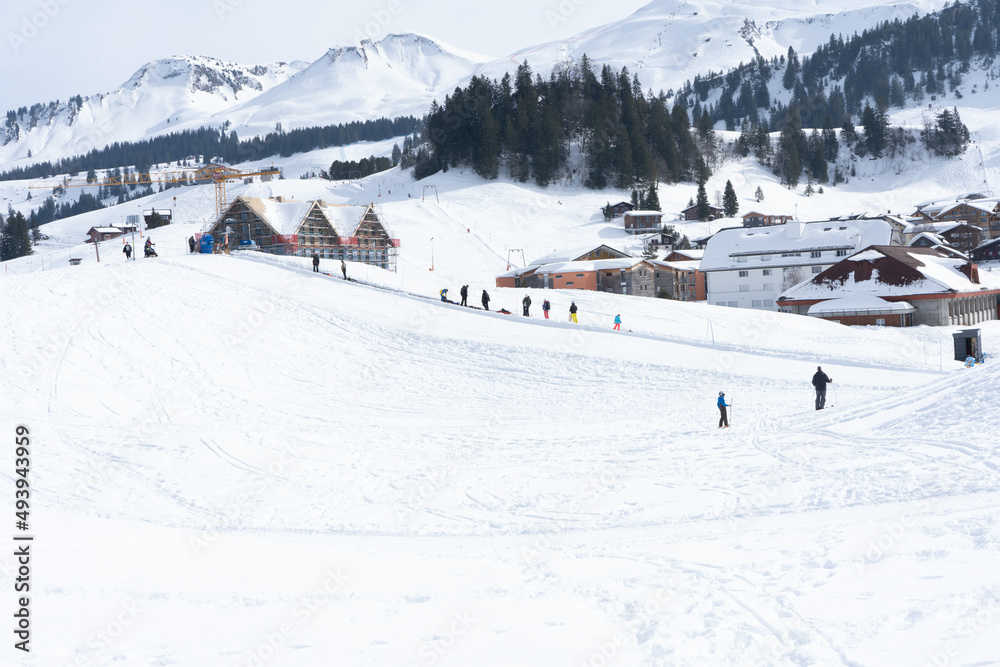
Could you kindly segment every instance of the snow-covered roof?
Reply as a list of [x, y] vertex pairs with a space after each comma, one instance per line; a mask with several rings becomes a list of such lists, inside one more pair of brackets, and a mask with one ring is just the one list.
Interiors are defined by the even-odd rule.
[[546, 264], [537, 268], [536, 273], [542, 274], [582, 272], [606, 270], [617, 270], [629, 268], [645, 261], [641, 258], [629, 258], [595, 260], [573, 261]]
[[624, 213], [622, 217], [627, 216], [652, 215], [657, 215], [661, 216], [664, 214], [660, 211], [656, 210], [632, 210]]
[[245, 202], [259, 217], [267, 222], [280, 235], [290, 235], [295, 233], [313, 206], [313, 202], [293, 201], [279, 201], [269, 198], [245, 198]]
[[837, 313], [865, 313], [912, 312], [916, 310], [912, 305], [904, 301], [889, 302], [868, 292], [856, 292], [845, 296], [826, 300], [812, 305], [808, 310], [806, 314], [816, 316]]
[[325, 205], [321, 209], [339, 235], [343, 237], [353, 235], [367, 208], [363, 206], [349, 205]]
[[709, 240], [702, 259], [702, 271], [744, 269], [747, 263], [737, 263], [736, 256], [769, 255], [787, 253], [803, 253], [802, 257], [788, 258], [785, 263], [802, 264], [816, 263], [807, 254], [813, 250], [858, 249], [873, 245], [889, 245], [892, 237], [892, 225], [881, 219], [862, 219], [858, 220], [836, 220], [813, 222], [792, 222], [781, 225], [748, 228], [744, 227], [727, 228], [718, 232]]
[[947, 241], [937, 234], [930, 232], [921, 232], [912, 238], [907, 245], [912, 246], [922, 239], [929, 241], [933, 245], [950, 245]]
[[994, 277], [987, 272], [979, 272], [979, 283], [973, 282], [961, 269], [968, 266], [969, 261], [959, 254], [944, 248], [928, 248], [893, 246], [868, 248], [845, 259], [814, 277], [786, 290], [779, 298], [783, 300], [827, 299], [855, 293], [865, 293], [882, 297], [892, 297], [955, 292], [971, 292], [1000, 288], [1000, 276]]
[[658, 260], [651, 262], [656, 265], [684, 271], [695, 271], [699, 269], [700, 265], [700, 260], [670, 261]]
[[519, 277], [527, 273], [529, 273], [538, 269], [538, 266], [527, 266], [529, 267], [524, 267], [513, 269], [496, 277], [500, 278], [514, 278]]
[[101, 233], [111, 233], [122, 232], [123, 230], [117, 227], [111, 226], [105, 226], [103, 227], [92, 227], [90, 231]]
[[587, 245], [566, 250], [556, 251], [530, 262], [528, 266], [535, 266], [555, 263], [560, 262], [571, 262], [600, 248], [606, 248], [613, 253], [616, 253], [623, 257], [630, 257], [627, 253], [612, 247], [605, 244]]
[[705, 250], [703, 249], [675, 249], [671, 252], [681, 254], [690, 258], [700, 260], [703, 258]]

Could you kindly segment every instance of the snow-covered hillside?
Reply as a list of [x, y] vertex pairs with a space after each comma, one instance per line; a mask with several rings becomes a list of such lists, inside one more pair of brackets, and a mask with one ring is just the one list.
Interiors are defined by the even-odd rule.
[[[455, 256], [474, 232], [455, 228], [462, 206], [406, 200], [427, 212], [419, 228], [435, 238], [436, 272], [406, 267], [396, 275], [351, 264], [354, 283], [310, 271], [307, 259], [185, 254], [183, 240], [197, 226], [180, 224], [153, 231], [161, 258], [126, 262], [113, 241], [99, 263], [0, 277], [2, 423], [31, 428], [33, 653], [15, 664], [349, 665], [595, 665], [932, 664], [942, 654], [955, 664], [993, 665], [1000, 652], [1000, 578], [997, 574], [1000, 461], [991, 418], [1000, 365], [966, 369], [951, 359], [949, 328], [850, 328], [802, 317], [593, 293], [536, 293], [553, 301], [555, 317], [504, 315], [442, 304], [432, 296], [447, 265], [479, 263], [484, 255]], [[830, 410], [814, 412], [809, 379], [819, 363], [833, 378]], [[496, 290], [477, 276], [464, 281], [514, 312], [525, 290]], [[732, 404], [732, 429], [718, 429], [717, 392]], [[498, 233], [512, 222], [481, 216], [475, 234]], [[1000, 346], [1000, 324], [983, 326], [986, 350]], [[16, 565], [9, 549], [0, 559], [6, 586]], [[570, 298], [580, 306], [580, 326], [564, 321]], [[444, 197], [463, 197], [457, 173]], [[622, 313], [625, 332], [610, 331], [614, 314]], [[317, 183], [287, 182], [303, 194]], [[539, 207], [560, 205], [538, 196]]]
[[[903, 4], [877, 0], [851, 0], [834, 8], [785, 0], [765, 5], [698, 0], [690, 2], [655, 0], [631, 16], [562, 41], [527, 47], [495, 60], [455, 49], [425, 35], [391, 34], [376, 42], [365, 40], [358, 45], [334, 47], [311, 65], [300, 61], [251, 67], [202, 57], [180, 56], [148, 63], [116, 91], [51, 103], [26, 100], [24, 112], [9, 118], [0, 135], [0, 162], [8, 167], [78, 155], [113, 142], [142, 139], [169, 132], [202, 127], [225, 127], [244, 138], [273, 131], [278, 125], [288, 129], [404, 115], [423, 116], [434, 99], [440, 101], [476, 73], [498, 79], [527, 60], [535, 73], [547, 78], [552, 69], [588, 56], [598, 69], [608, 63], [616, 73], [625, 67], [638, 76], [645, 90], [673, 90], [697, 74], [725, 71], [759, 55], [769, 58], [784, 55], [790, 45], [804, 55], [836, 33], [848, 37], [880, 22], [941, 9], [943, 0], [912, 0]], [[566, 7], [561, 5], [548, 18], [556, 23]]]
[[34, 162], [81, 155], [114, 142], [143, 139], [164, 133], [206, 126], [211, 115], [250, 99], [283, 82], [306, 67], [307, 63], [298, 62], [251, 66], [202, 57], [178, 56], [147, 63], [115, 91], [31, 108], [9, 120], [0, 136], [0, 162], [10, 166], [22, 166]]
[[260, 66], [247, 66], [199, 57], [178, 57], [149, 62], [116, 91], [28, 110], [0, 131], [0, 162], [9, 167], [78, 155], [113, 142], [143, 139], [166, 133], [203, 127], [224, 127], [244, 138], [274, 131], [280, 125], [284, 130], [406, 115], [422, 116], [435, 98], [441, 99], [459, 84], [464, 84], [483, 57], [463, 52], [421, 35], [390, 35], [377, 42], [366, 40], [359, 46], [335, 48], [312, 64], [299, 61]]
[[766, 58], [785, 56], [790, 45], [799, 53], [807, 54], [834, 35], [851, 36], [886, 20], [902, 19], [938, 10], [947, 3], [940, 0], [916, 0], [900, 3], [881, 0], [849, 0], [835, 5], [788, 0], [760, 3], [711, 0], [654, 0], [628, 18], [587, 31], [570, 39], [526, 48], [484, 66], [483, 73], [497, 78], [526, 60], [535, 71], [545, 76], [555, 67], [578, 61], [585, 53], [599, 69], [606, 62], [616, 74], [624, 67], [639, 77], [645, 91], [675, 90], [697, 74], [706, 75], [710, 72], [725, 72], [741, 63], [748, 63], [758, 56]]

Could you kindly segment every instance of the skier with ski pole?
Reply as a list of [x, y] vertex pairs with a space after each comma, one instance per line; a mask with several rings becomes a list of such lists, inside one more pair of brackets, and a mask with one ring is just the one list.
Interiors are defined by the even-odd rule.
[[732, 406], [726, 404], [724, 392], [720, 391], [717, 403], [720, 413], [719, 428], [726, 428], [730, 427], [726, 408]]

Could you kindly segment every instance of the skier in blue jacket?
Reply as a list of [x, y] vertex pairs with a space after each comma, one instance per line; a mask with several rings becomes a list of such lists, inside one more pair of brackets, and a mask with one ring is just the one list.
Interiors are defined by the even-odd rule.
[[726, 408], [730, 406], [725, 402], [724, 393], [720, 391], [717, 404], [721, 414], [718, 428], [729, 427], [727, 412]]

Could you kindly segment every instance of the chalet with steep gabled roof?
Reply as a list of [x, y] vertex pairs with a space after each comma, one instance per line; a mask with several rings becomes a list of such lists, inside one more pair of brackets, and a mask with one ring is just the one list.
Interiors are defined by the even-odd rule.
[[209, 232], [220, 244], [226, 237], [231, 246], [239, 245], [246, 239], [252, 240], [260, 250], [274, 254], [310, 256], [315, 252], [322, 258], [360, 262], [394, 270], [399, 239], [394, 239], [382, 223], [372, 204], [365, 207], [328, 204], [322, 200], [308, 201], [285, 200], [281, 197], [267, 198], [237, 197], [230, 205]]
[[[833, 319], [846, 324], [890, 324], [889, 319], [878, 318], [893, 308], [880, 303], [867, 306], [869, 313], [858, 307], [859, 295], [871, 296], [890, 303], [905, 302], [914, 309], [897, 307], [897, 314], [907, 311], [911, 318], [896, 326], [921, 325], [954, 325], [969, 326], [983, 321], [997, 319], [1000, 305], [1000, 277], [979, 271], [977, 266], [959, 252], [944, 247], [924, 248], [905, 246], [869, 246], [832, 266], [811, 279], [784, 291], [777, 301], [782, 311]], [[816, 305], [836, 299], [844, 299], [837, 308]], [[845, 320], [840, 316], [848, 312], [855, 318], [873, 318], [877, 321]]]

